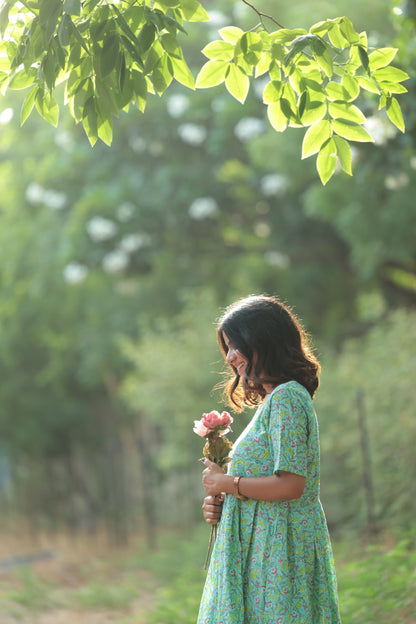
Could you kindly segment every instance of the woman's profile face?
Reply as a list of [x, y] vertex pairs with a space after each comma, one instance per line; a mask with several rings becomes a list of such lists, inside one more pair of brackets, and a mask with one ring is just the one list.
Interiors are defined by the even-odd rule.
[[226, 362], [232, 365], [236, 370], [239, 376], [242, 377], [249, 363], [249, 361], [239, 350], [234, 348], [231, 342], [227, 336], [225, 332], [222, 332], [223, 339], [227, 349], [227, 353], [225, 357]]

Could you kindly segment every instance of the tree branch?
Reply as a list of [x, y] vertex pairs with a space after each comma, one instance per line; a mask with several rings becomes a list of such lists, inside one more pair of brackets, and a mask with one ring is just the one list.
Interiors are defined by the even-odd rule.
[[260, 11], [255, 7], [247, 0], [242, 0], [244, 4], [245, 4], [255, 11], [255, 12], [259, 17], [262, 25], [265, 29], [266, 30], [263, 20], [263, 18], [266, 18], [270, 20], [276, 24], [280, 28], [285, 28], [278, 21], [271, 16]]

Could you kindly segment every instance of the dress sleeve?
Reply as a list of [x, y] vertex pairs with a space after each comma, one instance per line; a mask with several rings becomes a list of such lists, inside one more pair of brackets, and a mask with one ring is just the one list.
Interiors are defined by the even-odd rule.
[[307, 412], [305, 408], [303, 398], [293, 389], [281, 388], [271, 397], [270, 408], [269, 434], [274, 460], [274, 469], [275, 475], [280, 470], [307, 477], [307, 445], [308, 433]]

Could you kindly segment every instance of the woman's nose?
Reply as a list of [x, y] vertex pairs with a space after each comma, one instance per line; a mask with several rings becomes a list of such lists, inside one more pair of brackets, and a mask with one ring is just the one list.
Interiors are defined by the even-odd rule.
[[231, 364], [235, 356], [236, 351], [235, 350], [235, 349], [230, 348], [227, 353], [226, 358], [226, 362]]

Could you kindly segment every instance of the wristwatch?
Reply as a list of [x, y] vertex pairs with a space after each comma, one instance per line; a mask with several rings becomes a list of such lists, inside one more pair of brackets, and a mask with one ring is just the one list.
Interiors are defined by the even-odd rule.
[[239, 482], [241, 478], [241, 476], [235, 476], [234, 479], [234, 496], [239, 499], [244, 501], [248, 500], [246, 499], [248, 498], [240, 494], [239, 489]]

